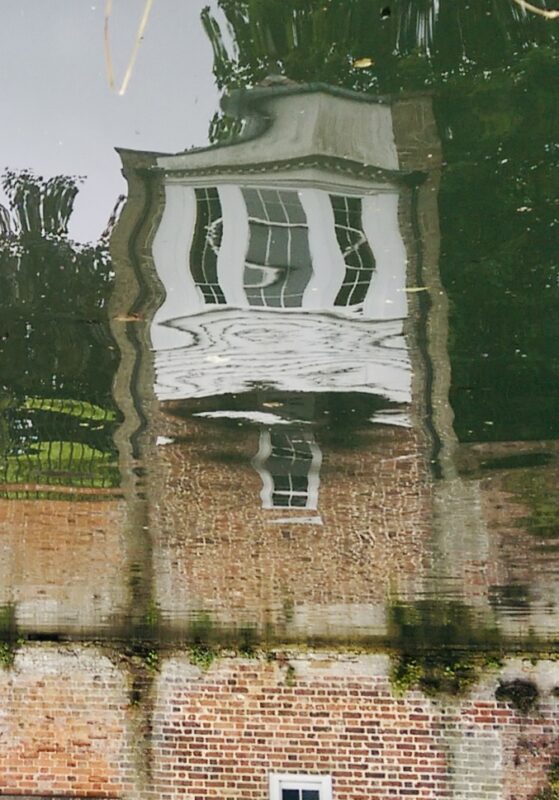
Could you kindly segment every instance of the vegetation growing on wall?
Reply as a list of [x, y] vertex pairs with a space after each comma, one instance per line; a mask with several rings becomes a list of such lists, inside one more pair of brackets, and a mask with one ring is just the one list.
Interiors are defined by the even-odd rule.
[[534, 799], [535, 800], [559, 800], [559, 762], [555, 762], [548, 771], [548, 786], [538, 793]]
[[510, 681], [501, 681], [494, 695], [498, 701], [505, 702], [512, 706], [523, 714], [528, 714], [536, 708], [539, 692], [534, 682], [518, 679]]
[[10, 669], [13, 665], [17, 650], [23, 642], [18, 633], [16, 618], [16, 610], [14, 605], [10, 603], [0, 607], [0, 668], [5, 669]]
[[415, 687], [430, 696], [442, 694], [459, 695], [479, 680], [482, 669], [500, 665], [500, 637], [496, 628], [476, 619], [468, 607], [458, 602], [420, 601], [413, 604], [395, 604], [390, 611], [389, 639], [396, 649], [391, 674], [391, 682], [395, 691], [402, 693]]

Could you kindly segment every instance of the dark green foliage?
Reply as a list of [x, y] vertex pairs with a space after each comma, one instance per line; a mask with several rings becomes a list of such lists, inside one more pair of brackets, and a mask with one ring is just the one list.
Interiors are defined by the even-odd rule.
[[107, 299], [107, 288], [112, 282], [107, 239], [93, 244], [78, 245], [68, 238], [68, 227], [79, 185], [80, 179], [68, 176], [57, 176], [48, 180], [29, 171], [16, 172], [6, 171], [2, 179], [2, 185], [9, 199], [9, 209], [4, 209], [0, 255], [2, 267], [0, 274], [0, 301], [6, 308], [9, 302], [16, 303], [21, 309], [42, 310], [48, 309], [73, 315], [97, 313], [105, 307]]
[[110, 393], [112, 369], [116, 363], [106, 317], [106, 308], [113, 278], [106, 239], [94, 245], [78, 245], [68, 238], [67, 229], [78, 187], [78, 179], [60, 175], [48, 181], [25, 170], [21, 173], [5, 172], [2, 183], [10, 201], [10, 209], [5, 209], [3, 234], [0, 243], [0, 372], [5, 383], [9, 383], [14, 391], [35, 396], [54, 396], [88, 400], [101, 405]]
[[[298, 82], [320, 81], [357, 90], [374, 90], [383, 92], [422, 87], [452, 73], [461, 74], [494, 68], [535, 42], [539, 44], [553, 39], [553, 32], [540, 18], [525, 14], [510, 0], [474, 0], [467, 4], [441, 0], [438, 13], [432, 0], [316, 0], [219, 0], [219, 6], [225, 16], [233, 42], [232, 50], [228, 50], [219, 24], [208, 8], [203, 11], [202, 20], [214, 51], [214, 72], [219, 88], [227, 88], [252, 85], [270, 74], [282, 74]], [[370, 67], [359, 69], [353, 63], [360, 58], [370, 58], [373, 62]], [[388, 5], [391, 14], [383, 13]]]
[[533, 710], [536, 706], [539, 694], [537, 687], [533, 682], [517, 679], [516, 680], [505, 682], [501, 682], [495, 693], [496, 699], [501, 702], [505, 702], [512, 706], [523, 714], [527, 714]]
[[21, 643], [17, 628], [16, 615], [16, 609], [14, 605], [10, 603], [0, 607], [0, 668], [9, 669], [13, 666], [16, 652]]
[[193, 644], [188, 651], [188, 656], [191, 663], [204, 671], [208, 670], [216, 657], [216, 653], [214, 649], [202, 644]]
[[209, 614], [201, 613], [193, 618], [189, 625], [188, 640], [195, 645], [209, 645], [212, 641], [215, 635], [214, 624]]
[[391, 683], [397, 693], [402, 693], [416, 687], [429, 696], [448, 695], [452, 696], [462, 694], [479, 679], [480, 669], [479, 660], [470, 654], [448, 651], [419, 655], [415, 657], [407, 656], [400, 656], [395, 659], [391, 674]]
[[441, 89], [435, 108], [447, 163], [439, 193], [442, 241], [441, 273], [451, 301], [451, 329], [450, 350], [453, 372], [451, 399], [456, 413], [456, 429], [462, 441], [551, 438], [559, 435], [559, 422], [555, 409], [559, 383], [559, 269], [555, 241], [559, 223], [559, 150], [555, 144], [559, 121], [559, 101], [556, 90], [559, 74], [559, 55], [556, 50], [541, 48], [514, 59], [507, 69], [470, 82]]
[[528, 530], [541, 541], [553, 542], [559, 540], [559, 499], [555, 490], [556, 471], [547, 473], [546, 471], [532, 469], [508, 475], [505, 485], [507, 490], [517, 497], [519, 501], [527, 506], [530, 512], [528, 517], [522, 517], [517, 521], [517, 525]]
[[536, 796], [535, 800], [559, 800], [559, 762], [555, 762], [550, 768], [547, 776], [549, 785]]
[[458, 695], [464, 692], [479, 679], [481, 668], [499, 664], [499, 636], [496, 629], [476, 619], [468, 607], [458, 602], [420, 601], [414, 604], [397, 604], [390, 609], [390, 643], [399, 651], [393, 661], [391, 680], [394, 689], [400, 693], [416, 687], [432, 697], [441, 694]]
[[421, 600], [414, 603], [396, 603], [389, 610], [389, 630], [391, 640], [408, 652], [416, 652], [430, 646], [435, 646], [486, 650], [499, 645], [499, 633], [496, 627], [477, 617], [469, 607], [458, 601], [436, 600]]
[[79, 245], [68, 238], [68, 227], [79, 185], [79, 179], [60, 175], [47, 180], [28, 171], [17, 173], [7, 171], [1, 180], [10, 204], [0, 215], [0, 375], [0, 481], [11, 483], [42, 483], [83, 486], [112, 486], [118, 482], [112, 434], [117, 421], [111, 394], [111, 387], [118, 354], [110, 335], [106, 309], [113, 278], [106, 238], [93, 245]]

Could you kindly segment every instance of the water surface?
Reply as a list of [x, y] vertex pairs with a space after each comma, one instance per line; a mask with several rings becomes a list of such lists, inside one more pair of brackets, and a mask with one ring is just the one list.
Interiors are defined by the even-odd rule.
[[[153, 8], [128, 88], [122, 96], [111, 90], [104, 75], [102, 6], [19, 3], [3, 32], [8, 115], [2, 133], [4, 160], [0, 258], [0, 601], [28, 635], [121, 635], [128, 630], [170, 638], [211, 634], [216, 640], [400, 643], [417, 635], [429, 644], [554, 641], [558, 633], [559, 503], [556, 499], [558, 456], [557, 92], [556, 27], [503, 0], [482, 13], [482, 2], [460, 7], [372, 2], [283, 4], [169, 3]], [[115, 74], [123, 76], [141, 9], [138, 3], [119, 3], [109, 23]], [[21, 41], [33, 49], [33, 58], [21, 58]]]

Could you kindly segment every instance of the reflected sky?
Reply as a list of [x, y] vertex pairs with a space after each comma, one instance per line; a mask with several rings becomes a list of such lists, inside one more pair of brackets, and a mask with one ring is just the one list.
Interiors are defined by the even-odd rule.
[[[134, 70], [133, 77], [123, 97], [109, 89], [104, 60], [104, 3], [60, 0], [44, 3], [24, 0], [6, 6], [0, 36], [0, 65], [4, 78], [1, 92], [3, 107], [9, 109], [0, 133], [0, 146], [5, 164], [14, 169], [30, 168], [47, 176], [62, 174], [86, 176], [71, 225], [71, 235], [79, 241], [95, 241], [104, 229], [119, 194], [125, 191], [115, 146], [173, 151], [207, 142], [209, 120], [217, 109], [219, 98], [212, 75], [212, 51], [200, 21], [201, 0], [168, 0], [154, 6]], [[114, 3], [110, 31], [115, 73], [120, 80], [125, 71], [144, 3], [137, 0], [120, 0]]]

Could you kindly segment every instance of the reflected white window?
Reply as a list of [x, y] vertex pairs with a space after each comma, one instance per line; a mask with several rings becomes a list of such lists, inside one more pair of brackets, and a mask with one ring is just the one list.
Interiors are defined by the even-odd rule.
[[287, 428], [278, 427], [261, 431], [259, 452], [253, 462], [262, 479], [263, 487], [261, 494], [263, 508], [316, 509], [318, 504], [319, 474], [321, 459], [321, 452], [311, 431], [300, 428]]
[[332, 800], [332, 781], [330, 775], [280, 774], [271, 774], [269, 778], [270, 800]]
[[225, 304], [226, 300], [218, 281], [217, 266], [218, 254], [221, 246], [223, 231], [223, 218], [220, 198], [216, 187], [195, 188], [196, 206], [196, 219], [190, 255], [190, 270], [195, 283], [202, 295], [205, 303], [211, 305], [218, 305]]
[[362, 213], [362, 198], [358, 197], [339, 195], [329, 195], [334, 214], [336, 237], [347, 269], [342, 284], [333, 305], [345, 307], [358, 306], [363, 304], [368, 292], [375, 267], [375, 261], [373, 253], [363, 230]]
[[[317, 299], [327, 294], [326, 306], [334, 306], [340, 312], [353, 315], [363, 309], [376, 267], [374, 255], [364, 230], [362, 197], [313, 191], [262, 187], [228, 187], [208, 186], [194, 188], [194, 222], [189, 258], [190, 273], [204, 306], [248, 306], [260, 308], [290, 309], [317, 308]], [[234, 244], [232, 252], [223, 252], [224, 232], [229, 242]], [[317, 248], [317, 240], [325, 244], [326, 253]], [[333, 228], [329, 207], [333, 210]]]
[[250, 305], [276, 308], [301, 307], [304, 292], [313, 272], [308, 236], [306, 215], [296, 191], [258, 188], [243, 188], [242, 191], [248, 213], [249, 231], [249, 240], [244, 273], [244, 285], [247, 299]]

